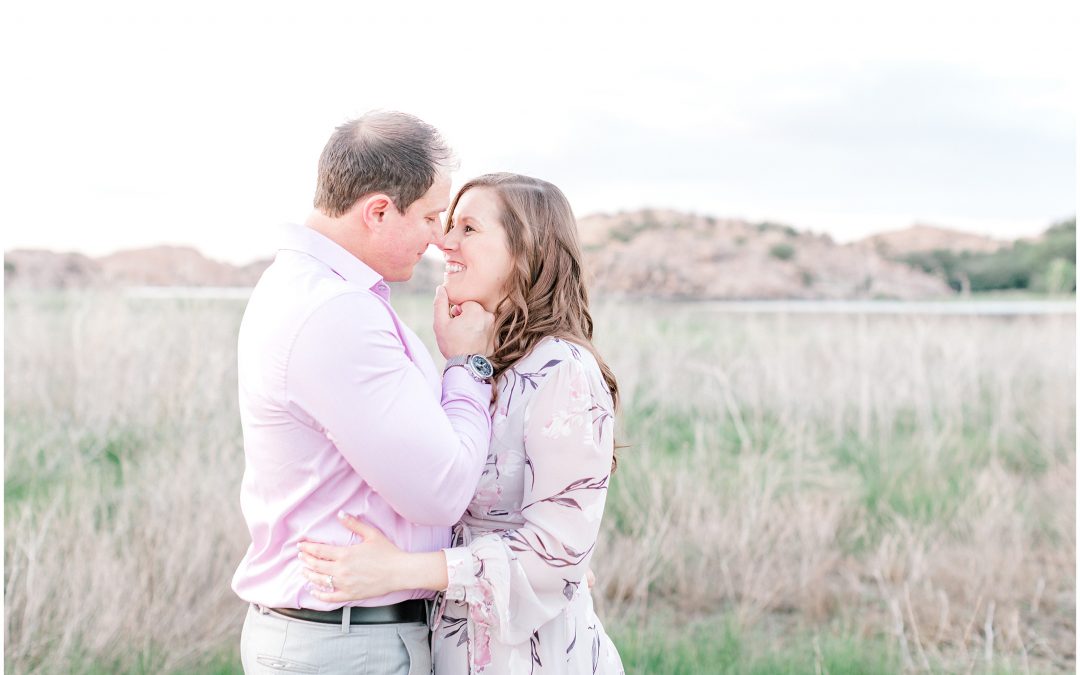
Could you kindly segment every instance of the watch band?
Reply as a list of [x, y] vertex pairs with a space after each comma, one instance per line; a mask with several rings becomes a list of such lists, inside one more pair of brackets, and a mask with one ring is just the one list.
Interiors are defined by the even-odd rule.
[[452, 367], [460, 366], [464, 368], [476, 381], [489, 384], [493, 382], [494, 368], [485, 356], [477, 354], [459, 355], [447, 359], [446, 364], [443, 371], [444, 373]]
[[466, 362], [470, 355], [459, 355], [448, 358], [444, 367], [444, 372], [448, 369], [455, 366], [464, 366]]

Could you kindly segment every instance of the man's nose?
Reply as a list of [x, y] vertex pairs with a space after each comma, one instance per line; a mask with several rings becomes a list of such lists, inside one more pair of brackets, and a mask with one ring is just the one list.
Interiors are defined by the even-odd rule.
[[456, 245], [456, 240], [451, 230], [451, 232], [440, 234], [437, 245], [444, 251], [453, 249]]
[[443, 230], [440, 222], [437, 221], [430, 226], [430, 243], [442, 249]]

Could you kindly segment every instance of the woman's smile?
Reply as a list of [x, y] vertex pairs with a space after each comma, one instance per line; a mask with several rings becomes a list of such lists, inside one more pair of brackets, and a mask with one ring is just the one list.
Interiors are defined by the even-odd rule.
[[460, 196], [443, 237], [442, 248], [446, 260], [445, 271], [446, 289], [451, 302], [457, 304], [469, 301], [477, 302], [488, 311], [494, 311], [506, 294], [506, 284], [512, 269], [512, 258], [508, 247], [507, 236], [501, 221], [501, 206], [496, 194], [491, 189], [478, 187], [467, 191]]

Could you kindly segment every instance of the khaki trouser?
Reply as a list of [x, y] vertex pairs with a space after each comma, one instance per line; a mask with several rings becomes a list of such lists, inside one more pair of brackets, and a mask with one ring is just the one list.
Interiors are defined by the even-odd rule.
[[428, 626], [423, 623], [412, 623], [369, 625], [333, 625], [292, 619], [251, 604], [244, 624], [241, 640], [241, 655], [244, 672], [248, 675], [288, 673], [371, 675], [430, 675], [432, 669]]

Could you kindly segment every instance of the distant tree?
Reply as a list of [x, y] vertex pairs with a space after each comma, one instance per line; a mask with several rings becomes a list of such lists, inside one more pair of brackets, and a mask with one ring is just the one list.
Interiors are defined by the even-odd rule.
[[1076, 263], [1059, 258], [1055, 258], [1044, 272], [1036, 277], [1033, 283], [1033, 289], [1052, 294], [1075, 292], [1076, 288]]
[[912, 253], [898, 258], [903, 261], [924, 271], [942, 276], [955, 291], [967, 287], [974, 292], [997, 290], [1027, 289], [1047, 293], [1076, 292], [1076, 236], [1075, 217], [1052, 225], [1035, 241], [1017, 241], [1011, 246], [987, 253], [964, 252], [960, 254], [945, 250]]
[[970, 254], [961, 258], [957, 270], [969, 279], [972, 292], [996, 290], [1026, 289], [1030, 286], [1033, 270], [1037, 266], [1031, 245], [1018, 241], [1013, 247], [988, 254]]

